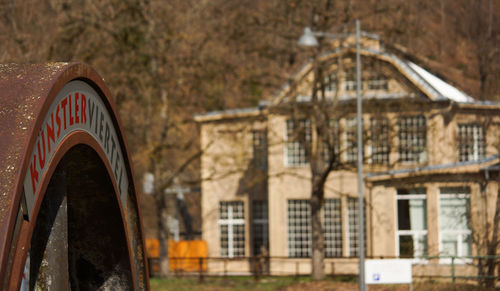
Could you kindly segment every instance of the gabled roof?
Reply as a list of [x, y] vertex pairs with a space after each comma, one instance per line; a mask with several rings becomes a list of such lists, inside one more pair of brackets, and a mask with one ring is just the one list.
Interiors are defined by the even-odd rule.
[[[459, 89], [448, 83], [429, 71], [409, 60], [403, 58], [394, 53], [387, 51], [380, 45], [379, 48], [363, 47], [359, 50], [362, 57], [372, 57], [390, 64], [413, 84], [428, 98], [432, 101], [450, 101], [461, 106], [483, 108], [499, 108], [500, 103], [496, 102], [479, 102]], [[291, 89], [291, 83], [287, 82], [282, 87], [278, 93], [270, 100], [260, 101], [259, 107], [227, 110], [210, 112], [203, 114], [196, 115], [194, 119], [198, 122], [214, 121], [223, 118], [235, 118], [255, 116], [261, 115], [268, 107], [279, 104], [286, 101], [287, 95]], [[322, 53], [318, 58], [319, 61], [326, 61], [343, 54], [350, 53], [354, 54], [356, 51], [354, 45], [339, 47]], [[310, 60], [302, 66], [294, 76], [292, 82], [298, 82], [309, 74], [313, 67], [313, 60]], [[377, 94], [377, 96], [373, 96], [369, 94], [364, 94], [365, 97], [370, 98], [388, 99], [402, 97], [392, 94]], [[305, 102], [309, 101], [311, 96], [298, 96], [300, 101]], [[339, 100], [344, 98], [339, 95]], [[346, 99], [353, 98], [348, 96]]]
[[451, 85], [445, 82], [436, 76], [427, 71], [421, 67], [411, 62], [407, 63], [419, 76], [419, 77], [423, 79], [429, 84], [443, 97], [456, 102], [463, 103], [469, 103], [474, 102], [474, 99]]
[[[362, 57], [373, 57], [382, 61], [388, 62], [392, 65], [412, 83], [416, 86], [432, 101], [441, 101], [448, 100], [461, 103], [473, 103], [474, 99], [457, 88], [446, 82], [422, 67], [408, 60], [403, 59], [393, 53], [388, 52], [382, 49], [368, 48], [364, 47], [359, 50]], [[355, 47], [349, 46], [325, 52], [319, 56], [319, 61], [325, 61], [343, 54], [356, 52]], [[292, 79], [296, 81], [305, 77], [312, 70], [313, 64], [313, 60], [309, 60], [298, 72]], [[285, 99], [290, 87], [290, 83], [286, 83], [279, 92], [270, 103], [274, 104], [279, 104]]]

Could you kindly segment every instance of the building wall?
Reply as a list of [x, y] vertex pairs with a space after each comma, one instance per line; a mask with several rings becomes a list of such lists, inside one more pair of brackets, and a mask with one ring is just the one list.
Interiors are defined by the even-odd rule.
[[[251, 200], [268, 198], [270, 257], [285, 257], [289, 256], [288, 239], [287, 201], [291, 199], [309, 199], [311, 190], [309, 166], [285, 166], [286, 154], [285, 143], [287, 115], [272, 114], [265, 120], [246, 119], [223, 122], [204, 123], [202, 127], [202, 147], [209, 147], [202, 159], [203, 191], [202, 205], [203, 227], [203, 238], [209, 243], [209, 257], [220, 257], [219, 201], [243, 201], [245, 206], [245, 255], [251, 256]], [[450, 169], [440, 173], [439, 182], [422, 181], [418, 178], [414, 181], [409, 178], [392, 186], [391, 182], [365, 185], [364, 191], [366, 200], [367, 222], [367, 253], [371, 256], [397, 256], [396, 245], [397, 216], [396, 195], [398, 187], [425, 187], [427, 195], [428, 255], [439, 256], [439, 192], [441, 187], [458, 186], [469, 186], [471, 196], [472, 222], [477, 227], [484, 227], [486, 219], [491, 222], [493, 218], [498, 187], [496, 182], [491, 182], [486, 186], [487, 191], [481, 191], [481, 178], [456, 182], [456, 169]], [[427, 115], [427, 136], [428, 164], [439, 164], [454, 163], [458, 161], [457, 148], [457, 123], [476, 123], [487, 124], [486, 139], [486, 156], [497, 153], [498, 117], [478, 112], [461, 112], [450, 114], [434, 114], [430, 111]], [[268, 164], [268, 178], [249, 187], [248, 175], [253, 176], [248, 168], [251, 158], [251, 131], [267, 127], [269, 149]], [[332, 172], [325, 188], [325, 198], [342, 198], [342, 216], [345, 217], [347, 197], [357, 197], [357, 177], [354, 171], [343, 170]], [[394, 145], [390, 155], [390, 168], [365, 164], [365, 172], [405, 168], [415, 166], [397, 163], [398, 149]], [[387, 113], [391, 126], [396, 126], [399, 115], [395, 113]], [[366, 131], [370, 115], [364, 115]], [[397, 134], [393, 134], [393, 144], [397, 144]], [[345, 256], [347, 248], [345, 238], [343, 247]], [[347, 225], [343, 220], [344, 239]], [[367, 142], [365, 150], [370, 146]]]
[[[221, 256], [220, 245], [219, 207], [221, 201], [243, 201], [245, 217], [245, 256], [252, 256], [252, 228], [251, 205], [253, 200], [268, 200], [268, 213], [269, 257], [289, 257], [287, 201], [294, 199], [309, 199], [311, 191], [311, 175], [309, 165], [286, 166], [286, 123], [289, 116], [282, 112], [274, 112], [264, 116], [248, 116], [214, 119], [202, 123], [201, 129], [203, 154], [202, 159], [202, 203], [203, 237], [207, 242], [210, 257]], [[364, 174], [429, 166], [450, 164], [459, 162], [458, 151], [458, 125], [474, 123], [484, 127], [486, 146], [484, 157], [495, 155], [499, 153], [500, 119], [500, 107], [462, 106], [453, 103], [425, 101], [417, 89], [394, 74], [389, 80], [387, 92], [407, 99], [396, 106], [396, 102], [378, 102], [383, 105], [377, 108], [373, 102], [365, 108], [363, 119], [365, 133], [369, 132], [371, 116], [382, 116], [388, 118], [390, 129], [389, 136], [391, 147], [388, 165], [374, 165], [370, 163], [370, 136], [364, 143], [365, 158]], [[427, 247], [429, 256], [438, 256], [440, 252], [439, 212], [440, 198], [440, 189], [444, 187], [466, 187], [470, 188], [471, 223], [478, 233], [487, 232], [486, 225], [492, 223], [499, 189], [493, 173], [487, 182], [483, 168], [491, 164], [467, 165], [401, 175], [388, 175], [384, 178], [365, 178], [364, 192], [366, 204], [367, 246], [367, 255], [375, 257], [393, 257], [398, 255], [398, 220], [397, 197], [398, 189], [409, 188], [426, 188]], [[420, 163], [404, 163], [399, 161], [399, 148], [398, 123], [401, 117], [423, 115], [426, 119], [426, 144], [427, 158]], [[357, 176], [355, 167], [331, 172], [325, 187], [325, 199], [341, 198], [343, 256], [348, 257], [347, 223], [347, 198], [357, 198]], [[251, 168], [252, 152], [252, 130], [267, 130], [268, 157], [267, 173], [257, 172]], [[299, 268], [306, 273], [310, 271], [309, 259], [292, 258], [285, 260], [273, 260], [270, 267], [277, 274]], [[341, 160], [346, 150], [343, 132], [346, 126], [345, 118], [354, 116], [354, 106], [339, 107], [339, 112], [336, 116], [340, 122]], [[329, 263], [341, 265], [327, 267], [341, 273], [356, 272], [356, 262], [351, 259], [327, 259]], [[424, 262], [426, 266], [441, 270], [437, 258]], [[395, 73], [393, 69], [384, 64], [380, 68], [386, 73]], [[307, 85], [302, 84], [298, 91], [307, 94]], [[433, 273], [427, 269], [417, 268], [421, 274]], [[250, 269], [252, 264], [242, 261], [240, 266], [246, 266]], [[339, 94], [349, 95], [350, 92], [339, 90]], [[482, 254], [479, 250], [473, 248], [473, 254]], [[308, 75], [303, 79], [311, 81]]]
[[231, 122], [217, 122], [204, 124], [201, 129], [201, 147], [205, 152], [202, 156], [202, 217], [203, 221], [202, 232], [202, 238], [207, 241], [209, 257], [221, 257], [220, 242], [219, 211], [220, 201], [240, 201], [244, 202], [245, 236], [245, 254], [250, 255], [251, 238], [250, 223], [250, 201], [265, 199], [267, 195], [267, 185], [260, 175], [251, 170], [252, 130], [261, 130], [266, 126], [260, 121], [238, 120]]

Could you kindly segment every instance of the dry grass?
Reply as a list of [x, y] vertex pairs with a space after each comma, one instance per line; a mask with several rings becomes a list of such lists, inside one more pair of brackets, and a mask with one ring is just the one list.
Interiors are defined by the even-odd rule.
[[[262, 291], [267, 290], [294, 291], [302, 290], [319, 291], [334, 290], [351, 291], [358, 291], [358, 286], [356, 282], [344, 282], [333, 279], [317, 282], [311, 282], [309, 277], [302, 277], [298, 278], [292, 277], [265, 277], [257, 281], [251, 277], [231, 277], [227, 278], [213, 277], [207, 277], [203, 283], [194, 278], [151, 279], [151, 290], [156, 291], [171, 290], [175, 291], [194, 290], [210, 291], [215, 290], [258, 290]], [[458, 283], [453, 286], [451, 283], [431, 282], [418, 282], [413, 285], [413, 291], [447, 291], [467, 291], [480, 290], [476, 285]], [[404, 291], [409, 290], [409, 285], [370, 285], [368, 289], [371, 291]]]

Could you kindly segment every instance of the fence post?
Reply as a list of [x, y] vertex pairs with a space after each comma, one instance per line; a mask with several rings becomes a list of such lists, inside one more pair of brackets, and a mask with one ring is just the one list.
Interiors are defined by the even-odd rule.
[[253, 256], [255, 257], [251, 257], [253, 261], [253, 270], [255, 282], [259, 280], [260, 270], [260, 257], [258, 256]]
[[295, 279], [298, 280], [299, 276], [299, 261], [296, 261], [295, 270]]
[[452, 285], [454, 289], [455, 286], [455, 268], [454, 264], [455, 256], [451, 256], [451, 265], [452, 271], [451, 269], [452, 275]]
[[203, 259], [201, 256], [199, 259], [199, 281], [200, 283], [204, 282], [203, 265]]
[[224, 274], [223, 277], [224, 275], [224, 280], [228, 279], [227, 278], [227, 259], [224, 259], [223, 262], [224, 262], [223, 266], [224, 264], [224, 268], [223, 272], [224, 270]]

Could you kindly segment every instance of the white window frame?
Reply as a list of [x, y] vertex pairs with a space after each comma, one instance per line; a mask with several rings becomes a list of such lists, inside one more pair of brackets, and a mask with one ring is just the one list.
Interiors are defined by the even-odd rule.
[[[309, 159], [307, 156], [307, 148], [308, 134], [309, 136], [309, 142], [313, 141], [312, 140], [312, 135], [311, 120], [307, 119], [301, 119], [297, 120], [291, 119], [286, 119], [285, 122], [284, 141], [285, 139], [284, 148], [284, 159], [286, 167], [304, 167], [309, 165]], [[289, 135], [288, 128], [288, 122], [299, 123], [299, 126], [302, 126], [301, 123], [304, 122], [305, 130], [304, 134], [306, 135], [304, 143], [302, 146], [300, 141], [289, 141]], [[294, 161], [292, 162], [289, 155], [289, 144], [293, 144], [297, 151], [301, 151], [300, 147], [303, 147], [304, 156], [304, 160]], [[296, 126], [294, 124], [294, 129]]]
[[[477, 161], [484, 158], [486, 149], [486, 139], [484, 133], [484, 128], [480, 125], [475, 123], [471, 123], [467, 124], [457, 124], [458, 148], [458, 161]], [[465, 146], [461, 143], [468, 137], [472, 138], [472, 151], [470, 156], [469, 153], [462, 150], [462, 146]], [[468, 127], [473, 132], [471, 136], [466, 135]], [[466, 136], [462, 136], [463, 133]]]
[[[312, 254], [312, 223], [310, 213], [311, 215], [310, 204], [310, 199], [287, 199], [287, 210], [286, 214], [287, 220], [287, 256], [291, 258], [310, 258]], [[309, 249], [305, 251], [296, 251], [297, 247], [295, 245], [295, 249], [292, 249], [291, 246], [292, 245], [290, 233], [292, 233], [290, 227], [291, 225], [289, 209], [289, 203], [292, 201], [301, 201], [301, 203], [307, 203], [306, 212], [306, 217], [307, 225], [305, 226], [308, 230], [309, 234], [310, 235], [306, 237], [306, 241], [309, 246]], [[299, 253], [309, 253], [305, 256], [296, 255]], [[294, 231], [293, 233], [299, 233]]]
[[[398, 123], [398, 159], [400, 163], [407, 164], [423, 163], [427, 162], [428, 149], [427, 132], [427, 119], [425, 115], [406, 115], [400, 117]], [[420, 133], [418, 129], [420, 127], [419, 123], [416, 119], [423, 119], [423, 126], [424, 130], [423, 137], [423, 142], [420, 141], [419, 136]], [[403, 132], [403, 128], [405, 135], [411, 135], [411, 138], [402, 139]], [[414, 151], [414, 148], [419, 148], [419, 146], [423, 148], [421, 152]], [[411, 123], [412, 128], [408, 127], [408, 123]], [[423, 145], [419, 145], [419, 143], [423, 143]], [[403, 155], [403, 151], [405, 152], [404, 157]], [[402, 128], [404, 124], [406, 127]]]
[[[347, 205], [346, 206], [347, 213], [345, 218], [347, 223], [346, 236], [346, 253], [348, 257], [355, 257], [359, 256], [360, 245], [359, 244], [360, 240], [359, 239], [359, 221], [357, 221], [359, 218], [359, 209], [358, 202], [359, 204], [358, 198], [348, 197], [346, 201]], [[349, 204], [351, 200], [355, 205], [353, 217], [355, 217], [356, 222], [355, 225], [355, 231], [353, 232], [350, 231], [351, 227], [351, 211], [349, 208]], [[367, 252], [367, 236], [366, 206], [363, 212], [364, 216], [364, 222], [364, 247], [365, 255]], [[357, 241], [358, 249], [352, 249], [351, 246], [352, 241], [351, 237]]]
[[[325, 241], [325, 258], [332, 258], [343, 257], [343, 228], [342, 205], [342, 198], [329, 198], [324, 200], [323, 215], [322, 214], [323, 222], [323, 227], [325, 235], [324, 239]], [[338, 203], [338, 208], [332, 207], [330, 214], [332, 218], [331, 224], [332, 230], [329, 234], [330, 234], [331, 241], [326, 239], [328, 238], [326, 225], [327, 203], [331, 203], [335, 206], [336, 203]], [[336, 236], [337, 233], [333, 231], [337, 228], [339, 228], [336, 230], [340, 230], [340, 253], [338, 248], [335, 248]], [[332, 254], [336, 253], [340, 255], [327, 256], [327, 251], [330, 249]], [[335, 224], [335, 219], [337, 215], [340, 217], [340, 224]], [[329, 248], [327, 246], [328, 240], [332, 246]], [[338, 210], [338, 213], [334, 212]]]
[[[227, 208], [227, 218], [223, 219], [221, 217], [218, 221], [219, 227], [219, 235], [221, 235], [221, 230], [220, 226], [224, 225], [228, 226], [228, 236], [227, 240], [228, 246], [228, 251], [227, 258], [234, 258], [235, 256], [234, 237], [234, 233], [233, 226], [239, 225], [243, 225], [244, 229], [245, 222], [245, 218], [233, 218], [233, 203], [241, 203], [243, 208], [243, 216], [244, 214], [244, 201], [220, 201], [224, 203], [228, 203]], [[243, 257], [245, 252], [244, 246], [243, 248]], [[222, 257], [222, 245], [220, 252]], [[243, 237], [244, 241], [246, 239]]]
[[[425, 239], [425, 243], [428, 244], [428, 230], [399, 230], [399, 219], [398, 200], [425, 200], [426, 213], [427, 215], [427, 196], [426, 189], [422, 189], [425, 191], [425, 194], [398, 194], [396, 191], [396, 218], [395, 222], [396, 226], [395, 228], [396, 232], [396, 257], [400, 258], [400, 236], [403, 235], [412, 236], [413, 242], [418, 242], [421, 237], [427, 237], [427, 239]], [[423, 258], [415, 257], [415, 254], [420, 252], [424, 253], [424, 256], [429, 255], [422, 250], [420, 250], [420, 246], [414, 243], [414, 251], [413, 258], [409, 259], [414, 263], [419, 264], [423, 264], [428, 262], [428, 260]], [[427, 227], [428, 229], [428, 223], [426, 222]], [[427, 217], [424, 219], [427, 221]]]
[[[466, 230], [441, 230], [439, 224], [438, 226], [439, 251], [440, 255], [443, 250], [442, 240], [442, 236], [445, 234], [457, 235], [457, 252], [456, 257], [463, 256], [462, 237], [466, 235], [472, 236], [472, 229]], [[470, 188], [464, 187], [469, 190], [469, 194], [441, 194], [441, 190], [444, 188], [462, 188], [460, 187], [441, 187], [440, 189], [438, 203], [438, 214], [440, 214], [441, 206], [441, 198], [451, 198], [468, 199], [469, 207], [471, 202], [470, 199]], [[467, 258], [465, 259], [455, 259], [454, 262], [456, 264], [467, 264], [472, 262], [472, 259]], [[451, 258], [441, 258], [439, 261], [440, 264], [451, 264]], [[440, 218], [438, 216], [438, 221]], [[472, 248], [472, 244], [470, 247]], [[470, 219], [470, 217], [467, 218]]]

